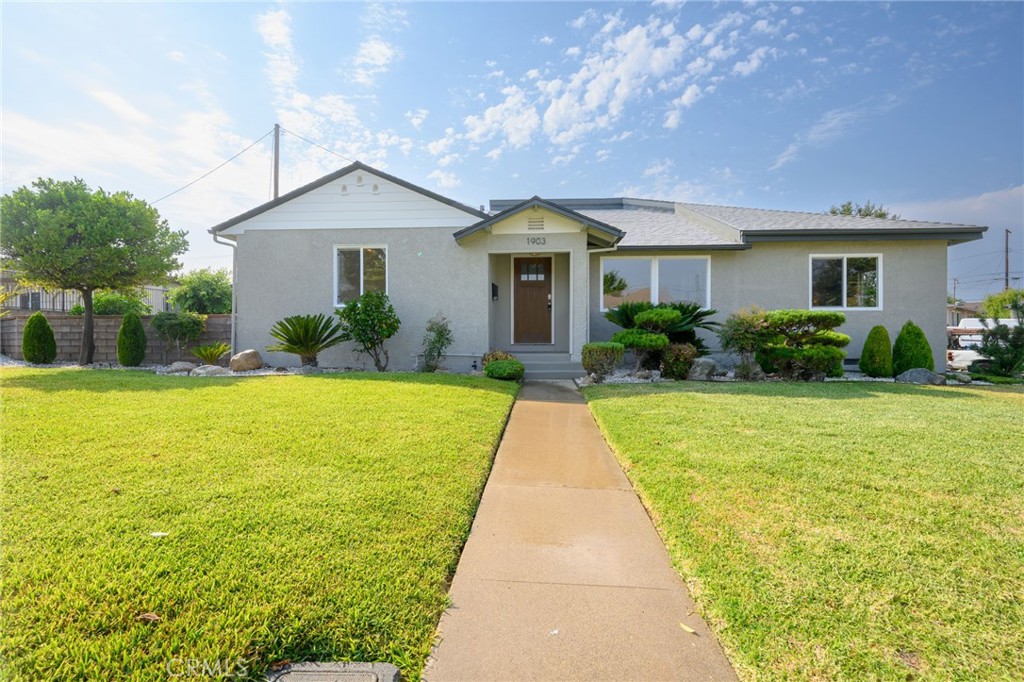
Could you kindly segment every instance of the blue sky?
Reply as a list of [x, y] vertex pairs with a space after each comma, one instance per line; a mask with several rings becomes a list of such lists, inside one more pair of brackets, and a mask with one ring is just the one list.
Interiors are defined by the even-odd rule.
[[[2, 19], [2, 191], [6, 193], [41, 176], [72, 178], [155, 201], [213, 168], [280, 123], [286, 130], [473, 206], [493, 198], [631, 196], [813, 211], [847, 200], [880, 202], [908, 218], [987, 224], [991, 232], [982, 242], [950, 248], [950, 276], [959, 278], [958, 295], [971, 299], [1002, 288], [1003, 228], [1012, 229], [1012, 275], [1024, 274], [1024, 5], [969, 3], [435, 3], [4, 4]], [[230, 252], [211, 243], [206, 228], [269, 199], [270, 147], [268, 138], [212, 176], [156, 204], [173, 226], [191, 231], [187, 268], [230, 266]], [[347, 161], [287, 134], [282, 139], [282, 193], [344, 165]]]

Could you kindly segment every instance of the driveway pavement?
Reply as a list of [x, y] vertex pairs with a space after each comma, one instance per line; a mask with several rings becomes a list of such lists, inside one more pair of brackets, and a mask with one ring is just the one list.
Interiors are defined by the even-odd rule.
[[527, 382], [516, 401], [451, 589], [452, 604], [440, 620], [440, 641], [423, 674], [430, 682], [454, 680], [737, 680], [736, 676], [713, 634], [697, 615], [685, 585], [671, 567], [669, 557], [646, 511], [605, 443], [587, 407], [570, 382]]

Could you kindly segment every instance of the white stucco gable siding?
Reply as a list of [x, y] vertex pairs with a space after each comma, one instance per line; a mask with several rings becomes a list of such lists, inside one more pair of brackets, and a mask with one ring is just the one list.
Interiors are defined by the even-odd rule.
[[459, 229], [480, 221], [478, 217], [386, 180], [366, 171], [358, 169], [224, 230], [221, 235], [238, 235], [250, 230], [417, 228], [438, 228]]

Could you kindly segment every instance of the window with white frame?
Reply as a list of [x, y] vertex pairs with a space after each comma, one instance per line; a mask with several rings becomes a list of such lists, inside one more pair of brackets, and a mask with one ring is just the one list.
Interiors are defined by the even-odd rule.
[[695, 257], [672, 256], [660, 257], [627, 257], [616, 256], [601, 258], [602, 310], [608, 310], [628, 301], [647, 301], [655, 304], [683, 301], [695, 302], [706, 308], [710, 307], [710, 258], [705, 256]]
[[335, 251], [335, 306], [341, 306], [357, 298], [364, 293], [371, 291], [387, 292], [387, 265], [386, 246], [336, 246]]
[[881, 255], [812, 255], [810, 266], [810, 308], [863, 309], [877, 309], [882, 307], [881, 290]]

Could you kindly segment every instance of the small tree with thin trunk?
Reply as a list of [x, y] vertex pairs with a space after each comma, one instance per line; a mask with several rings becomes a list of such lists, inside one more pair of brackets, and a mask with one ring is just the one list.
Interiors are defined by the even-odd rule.
[[72, 289], [81, 292], [84, 316], [79, 365], [91, 364], [94, 355], [93, 322], [93, 292], [99, 289], [122, 290], [166, 281], [169, 273], [181, 267], [177, 257], [189, 248], [184, 231], [173, 231], [155, 208], [126, 192], [108, 193], [101, 189], [92, 191], [83, 180], [61, 181], [40, 178], [29, 187], [23, 186], [0, 198], [0, 252], [21, 280], [53, 289]]

